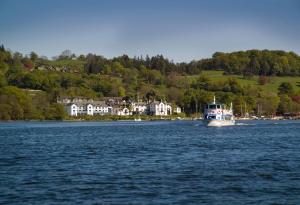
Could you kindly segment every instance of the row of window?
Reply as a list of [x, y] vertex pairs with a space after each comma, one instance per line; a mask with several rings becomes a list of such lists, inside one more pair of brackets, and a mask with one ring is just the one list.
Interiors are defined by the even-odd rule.
[[217, 104], [218, 105], [213, 104], [211, 105], [206, 105], [206, 109], [221, 109], [221, 105]]

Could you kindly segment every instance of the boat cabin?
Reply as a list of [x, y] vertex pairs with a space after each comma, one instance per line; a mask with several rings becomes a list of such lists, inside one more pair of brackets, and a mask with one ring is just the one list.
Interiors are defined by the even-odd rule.
[[217, 104], [213, 103], [213, 104], [206, 105], [205, 109], [222, 109], [222, 105], [221, 104]]
[[230, 120], [232, 117], [232, 111], [231, 109], [229, 110], [226, 109], [225, 105], [215, 103], [211, 103], [211, 104], [206, 105], [204, 112], [204, 119], [208, 119], [208, 120], [212, 119], [223, 120]]

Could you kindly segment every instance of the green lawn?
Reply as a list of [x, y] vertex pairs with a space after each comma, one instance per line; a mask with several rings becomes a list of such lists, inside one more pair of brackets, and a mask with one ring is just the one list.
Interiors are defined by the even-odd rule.
[[[288, 82], [292, 84], [294, 86], [295, 90], [300, 91], [300, 77], [270, 77], [270, 82], [264, 85], [259, 85], [258, 82], [258, 76], [255, 76], [251, 79], [244, 79], [243, 76], [237, 75], [223, 75], [223, 71], [203, 71], [202, 74], [203, 74], [210, 78], [213, 82], [217, 82], [223, 80], [225, 80], [229, 78], [233, 78], [237, 79], [239, 83], [243, 86], [251, 85], [254, 86], [261, 88], [263, 91], [268, 92], [273, 92], [277, 93], [277, 90], [279, 86], [282, 82]], [[198, 76], [190, 76], [190, 78], [195, 78]]]

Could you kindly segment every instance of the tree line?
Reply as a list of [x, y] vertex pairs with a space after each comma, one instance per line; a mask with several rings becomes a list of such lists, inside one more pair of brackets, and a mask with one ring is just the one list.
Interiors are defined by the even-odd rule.
[[200, 65], [199, 67], [204, 70], [222, 70], [229, 74], [235, 74], [247, 76], [259, 75], [262, 76], [300, 76], [300, 57], [296, 53], [292, 52], [279, 51], [259, 50], [250, 50], [248, 51], [242, 51], [230, 53], [226, 53], [218, 52], [214, 54], [212, 58], [199, 61]]

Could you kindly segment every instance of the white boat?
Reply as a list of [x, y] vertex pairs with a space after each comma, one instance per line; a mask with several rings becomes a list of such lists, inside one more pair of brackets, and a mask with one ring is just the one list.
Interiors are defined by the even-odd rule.
[[223, 126], [231, 126], [235, 125], [235, 121], [232, 108], [232, 102], [230, 108], [231, 109], [226, 109], [226, 106], [222, 104], [216, 103], [215, 98], [214, 96], [214, 101], [206, 106], [204, 111], [204, 115], [203, 122], [208, 126], [220, 127]]
[[142, 121], [141, 118], [135, 118], [134, 121], [138, 122]]

